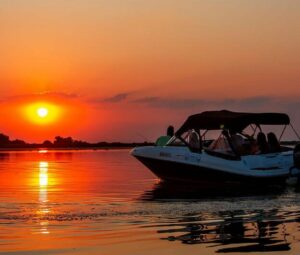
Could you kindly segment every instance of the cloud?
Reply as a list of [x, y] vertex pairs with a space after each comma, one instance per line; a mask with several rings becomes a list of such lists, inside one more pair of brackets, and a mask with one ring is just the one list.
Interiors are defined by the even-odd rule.
[[244, 98], [228, 98], [224, 99], [198, 98], [175, 98], [155, 96], [151, 96], [137, 97], [137, 93], [129, 92], [124, 93], [119, 93], [113, 96], [106, 98], [99, 98], [88, 100], [92, 103], [117, 103], [124, 104], [122, 103], [130, 104], [143, 105], [152, 108], [157, 108], [175, 110], [186, 110], [199, 112], [206, 110], [217, 110], [226, 109], [236, 111], [283, 111], [294, 109], [300, 105], [300, 101], [295, 98], [285, 98], [264, 96], [260, 96]]
[[134, 103], [138, 103], [145, 104], [152, 107], [165, 108], [173, 108], [171, 109], [178, 108], [189, 108], [203, 105], [208, 103], [208, 101], [201, 99], [172, 99], [168, 98], [152, 97], [146, 97], [144, 98], [143, 98], [132, 101]]
[[209, 104], [212, 102], [208, 100], [199, 99], [183, 98], [178, 98], [170, 99], [172, 98], [152, 97], [143, 97], [145, 98], [141, 98], [131, 101], [132, 103], [143, 104], [147, 105], [151, 107], [162, 108], [173, 108], [171, 109], [178, 108], [188, 108], [200, 106]]
[[132, 102], [137, 103], [148, 104], [152, 104], [160, 101], [162, 99], [158, 97], [143, 97], [145, 98], [141, 98], [133, 100]]
[[77, 98], [80, 96], [74, 93], [70, 93], [51, 91], [44, 91], [46, 92], [27, 94], [22, 94], [5, 97], [0, 99], [0, 102], [4, 102], [13, 101], [37, 99], [50, 98], [66, 98], [70, 99]]
[[38, 95], [53, 96], [63, 97], [68, 98], [78, 98], [79, 96], [78, 94], [74, 93], [58, 92], [53, 91], [51, 92], [50, 90], [49, 92], [45, 92], [37, 94]]
[[130, 93], [121, 93], [117, 94], [111, 97], [106, 98], [101, 101], [105, 102], [116, 103], [123, 101], [127, 99]]
[[[161, 108], [180, 109], [197, 108], [202, 109], [200, 108], [220, 109], [233, 108], [237, 110], [239, 109], [244, 110], [254, 110], [263, 108], [267, 108], [272, 105], [277, 105], [279, 101], [281, 104], [285, 104], [289, 105], [292, 104], [293, 100], [275, 98], [264, 96], [260, 96], [256, 97], [252, 97], [241, 99], [232, 98], [230, 99], [214, 99], [192, 98], [174, 98], [152, 97], [147, 97], [141, 98], [131, 101], [133, 103], [146, 105], [150, 107]], [[297, 101], [293, 102], [297, 104]], [[272, 110], [272, 106], [270, 109]]]
[[110, 97], [104, 98], [90, 98], [88, 101], [91, 103], [120, 103], [126, 101], [126, 100], [133, 92], [126, 92], [122, 93], [119, 93], [114, 95]]

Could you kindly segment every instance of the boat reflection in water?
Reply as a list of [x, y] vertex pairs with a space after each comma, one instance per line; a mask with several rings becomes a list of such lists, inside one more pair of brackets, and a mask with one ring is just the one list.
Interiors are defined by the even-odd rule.
[[288, 188], [281, 186], [274, 186], [258, 187], [241, 185], [237, 185], [227, 186], [229, 185], [220, 186], [220, 185], [216, 187], [216, 183], [202, 183], [201, 185], [193, 184], [169, 182], [159, 182], [154, 185], [153, 189], [144, 192], [144, 194], [139, 198], [143, 201], [168, 201], [185, 200], [189, 201], [192, 200], [213, 199], [239, 197], [245, 197], [260, 196], [264, 199], [267, 194], [273, 197], [280, 195], [285, 192]]
[[[157, 232], [160, 236], [162, 240], [173, 242], [180, 242], [185, 245], [206, 245], [206, 247], [216, 249], [215, 252], [221, 253], [236, 252], [256, 252], [287, 251], [291, 249], [291, 244], [300, 238], [298, 231], [300, 224], [300, 212], [299, 208], [294, 206], [275, 209], [268, 209], [268, 201], [276, 200], [276, 197], [285, 196], [288, 190], [277, 190], [269, 195], [266, 195], [267, 191], [257, 190], [252, 192], [242, 190], [233, 197], [234, 191], [229, 191], [225, 192], [220, 190], [187, 186], [173, 186], [167, 183], [157, 183], [153, 190], [147, 192], [140, 198], [145, 201], [166, 203], [166, 207], [169, 203], [178, 204], [178, 208], [184, 206], [189, 207], [193, 206], [194, 210], [183, 215], [170, 219], [166, 219], [166, 224], [159, 224]], [[226, 200], [230, 206], [226, 208]], [[225, 208], [220, 208], [221, 203]], [[215, 199], [210, 198], [214, 195]], [[261, 207], [262, 203], [266, 205]]]
[[[264, 212], [251, 212], [250, 214], [245, 212], [231, 212], [229, 213], [223, 212], [220, 216], [224, 219], [216, 222], [212, 221], [198, 221], [197, 217], [191, 217], [188, 219], [181, 219], [184, 221], [189, 220], [190, 223], [184, 226], [167, 230], [159, 230], [158, 233], [165, 233], [170, 235], [162, 239], [173, 241], [179, 241], [185, 244], [209, 244], [210, 247], [215, 247], [217, 252], [223, 253], [230, 252], [252, 252], [275, 251], [283, 251], [290, 250], [290, 243], [286, 237], [290, 235], [288, 231], [288, 225], [289, 223], [279, 219], [280, 212], [276, 211]], [[191, 223], [194, 219], [195, 223]]]

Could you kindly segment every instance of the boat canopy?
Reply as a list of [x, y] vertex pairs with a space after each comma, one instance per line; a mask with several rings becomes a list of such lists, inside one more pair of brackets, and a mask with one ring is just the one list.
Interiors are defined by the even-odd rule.
[[290, 124], [290, 120], [288, 114], [278, 113], [252, 113], [234, 112], [226, 110], [219, 111], [207, 111], [197, 114], [189, 116], [185, 122], [178, 130], [174, 135], [179, 136], [185, 132], [192, 129], [197, 130], [213, 130], [226, 129], [237, 132], [240, 132], [248, 126], [252, 124], [259, 125], [286, 125]]

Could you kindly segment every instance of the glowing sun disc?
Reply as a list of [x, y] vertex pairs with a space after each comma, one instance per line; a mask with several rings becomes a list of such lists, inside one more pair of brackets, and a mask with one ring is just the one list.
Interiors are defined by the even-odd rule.
[[42, 108], [38, 108], [37, 111], [37, 115], [42, 118], [45, 118], [48, 114], [48, 109], [44, 107], [40, 107]]
[[54, 123], [58, 120], [61, 115], [62, 111], [61, 107], [57, 105], [50, 102], [35, 102], [24, 106], [23, 110], [26, 118], [33, 123], [40, 125], [46, 125]]

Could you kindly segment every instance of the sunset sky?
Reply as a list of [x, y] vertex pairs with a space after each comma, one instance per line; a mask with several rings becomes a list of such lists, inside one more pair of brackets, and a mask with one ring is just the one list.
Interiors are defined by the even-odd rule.
[[[31, 142], [40, 142], [58, 135], [91, 141], [135, 141], [154, 140], [172, 123], [177, 129], [188, 115], [206, 110], [224, 109], [242, 111], [276, 111], [289, 113], [296, 127], [300, 130], [300, 26], [300, 0], [209, 0], [205, 1], [187, 0], [183, 1], [167, 0], [108, 0], [0, 0], [0, 133]], [[44, 118], [36, 114], [37, 108], [46, 107], [50, 114]]]

